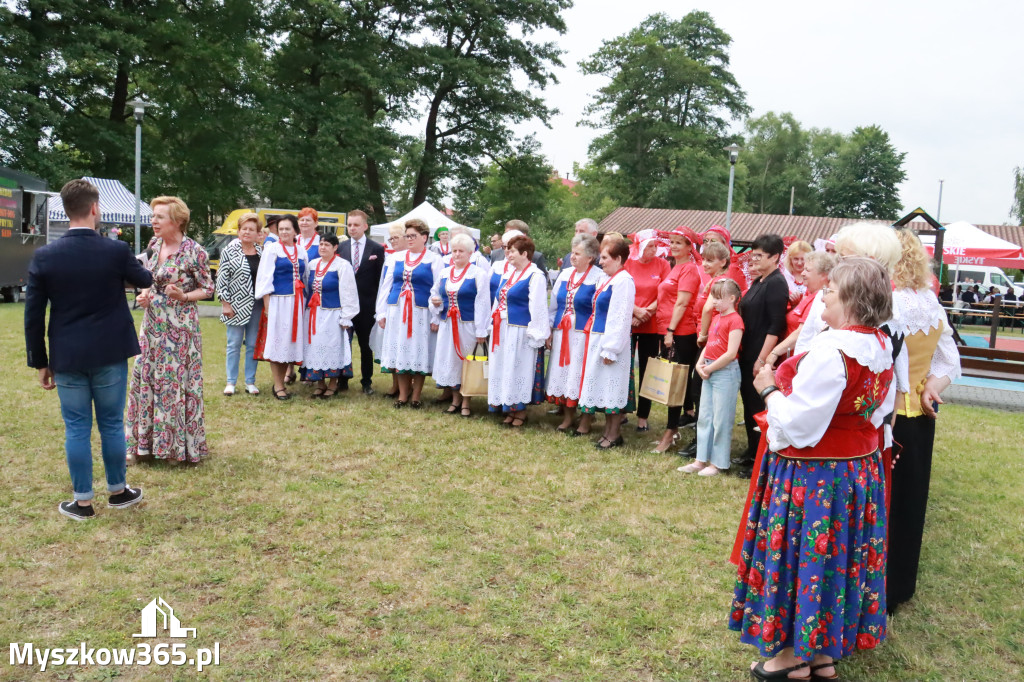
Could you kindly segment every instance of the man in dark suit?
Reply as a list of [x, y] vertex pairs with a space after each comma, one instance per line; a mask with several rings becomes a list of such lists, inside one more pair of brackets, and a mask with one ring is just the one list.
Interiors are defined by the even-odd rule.
[[[368, 215], [359, 209], [347, 213], [347, 228], [349, 239], [340, 245], [340, 256], [352, 263], [354, 271], [360, 306], [360, 312], [352, 320], [352, 332], [358, 339], [360, 350], [361, 381], [363, 393], [372, 396], [373, 390], [371, 386], [374, 369], [373, 354], [369, 344], [370, 333], [375, 322], [375, 306], [385, 255], [383, 246], [367, 237], [368, 225]], [[342, 379], [339, 390], [347, 390], [347, 379]]]
[[[101, 237], [96, 230], [100, 215], [98, 190], [84, 180], [73, 180], [65, 185], [60, 194], [70, 222], [66, 236], [36, 251], [29, 267], [25, 309], [25, 330], [28, 365], [38, 370], [41, 387], [48, 391], [57, 388], [65, 430], [65, 450], [75, 498], [58, 506], [61, 514], [79, 521], [94, 517], [91, 440], [93, 404], [101, 440], [110, 506], [123, 509], [142, 501], [143, 490], [126, 486], [126, 451], [123, 419], [127, 382], [127, 359], [140, 353], [135, 325], [125, 297], [125, 282], [140, 289], [152, 286], [152, 276], [133, 256], [129, 245]], [[47, 302], [51, 306], [48, 334], [45, 321]], [[48, 357], [44, 335], [49, 337], [50, 352]]]

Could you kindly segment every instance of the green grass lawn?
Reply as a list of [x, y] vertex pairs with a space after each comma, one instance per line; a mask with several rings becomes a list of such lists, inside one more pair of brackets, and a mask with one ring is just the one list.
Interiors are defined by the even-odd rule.
[[[21, 305], [1, 305], [0, 314], [3, 431], [0, 435], [0, 482], [5, 498], [0, 523], [0, 640], [46, 647], [133, 647], [143, 605], [159, 596], [173, 606], [183, 625], [199, 630], [188, 648], [220, 645], [221, 664], [202, 673], [214, 680], [742, 680], [755, 654], [725, 627], [735, 572], [728, 558], [747, 484], [733, 475], [706, 479], [676, 473], [677, 457], [649, 454], [651, 437], [626, 426], [627, 448], [601, 453], [584, 440], [559, 437], [543, 407], [532, 407], [528, 427], [513, 434], [485, 415], [463, 420], [432, 409], [394, 411], [384, 399], [353, 391], [329, 402], [275, 401], [269, 394], [269, 370], [260, 367], [260, 397], [222, 397], [225, 331], [215, 318], [204, 319], [207, 432], [212, 456], [198, 467], [142, 465], [129, 469], [129, 482], [145, 487], [146, 503], [128, 510], [107, 509], [105, 495], [97, 495], [98, 519], [77, 524], [57, 514], [57, 503], [71, 497], [57, 396], [38, 387], [34, 371], [25, 367]], [[845, 680], [1018, 680], [1024, 666], [1024, 463], [1020, 415], [949, 405], [942, 410], [918, 596], [898, 614], [882, 647], [842, 662]], [[4, 653], [0, 679], [194, 679], [188, 667], [58, 667], [43, 673], [10, 665]], [[664, 411], [655, 409], [652, 434], [664, 425]], [[97, 490], [105, 490], [98, 453], [95, 471]], [[382, 393], [391, 381], [380, 375], [374, 386]]]

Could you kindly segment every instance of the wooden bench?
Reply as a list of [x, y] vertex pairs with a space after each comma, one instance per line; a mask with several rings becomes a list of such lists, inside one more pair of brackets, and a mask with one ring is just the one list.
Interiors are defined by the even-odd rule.
[[959, 346], [958, 350], [960, 354], [962, 375], [971, 377], [1024, 382], [1024, 352], [965, 346]]

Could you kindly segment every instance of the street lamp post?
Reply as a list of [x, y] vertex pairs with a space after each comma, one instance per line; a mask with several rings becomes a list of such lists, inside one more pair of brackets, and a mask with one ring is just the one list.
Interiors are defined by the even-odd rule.
[[133, 107], [133, 113], [136, 123], [135, 148], [135, 203], [134, 231], [135, 253], [141, 253], [140, 235], [141, 224], [141, 156], [142, 124], [146, 108], [156, 105], [137, 98], [127, 103]]
[[738, 157], [738, 153], [743, 148], [734, 143], [724, 148], [724, 150], [729, 152], [730, 170], [727, 205], [725, 230], [731, 234], [731, 219], [733, 196], [735, 171], [735, 167]]

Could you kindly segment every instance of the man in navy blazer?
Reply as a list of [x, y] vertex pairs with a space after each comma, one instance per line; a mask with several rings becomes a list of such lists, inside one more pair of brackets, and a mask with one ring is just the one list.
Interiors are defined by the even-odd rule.
[[[376, 301], [385, 257], [383, 246], [367, 237], [368, 225], [368, 215], [359, 209], [347, 213], [347, 228], [349, 239], [341, 244], [339, 252], [342, 258], [351, 262], [354, 270], [360, 308], [360, 312], [352, 320], [352, 332], [358, 339], [360, 348], [361, 382], [363, 392], [368, 395], [373, 395], [372, 380], [374, 369], [373, 355], [370, 345], [370, 336], [375, 320]], [[347, 379], [342, 379], [341, 390], [347, 390]]]
[[[62, 188], [61, 197], [70, 222], [66, 236], [36, 251], [29, 267], [25, 309], [25, 330], [28, 365], [38, 370], [40, 385], [46, 390], [57, 388], [65, 430], [65, 450], [75, 498], [58, 506], [62, 514], [79, 521], [94, 517], [91, 444], [93, 403], [99, 432], [111, 507], [124, 508], [142, 501], [142, 489], [126, 486], [126, 451], [123, 419], [127, 384], [127, 359], [140, 353], [134, 322], [126, 300], [125, 282], [142, 289], [152, 285], [152, 275], [134, 258], [129, 245], [101, 237], [96, 230], [100, 217], [98, 189], [84, 180], [72, 180]], [[46, 307], [50, 304], [49, 356], [44, 338]]]

